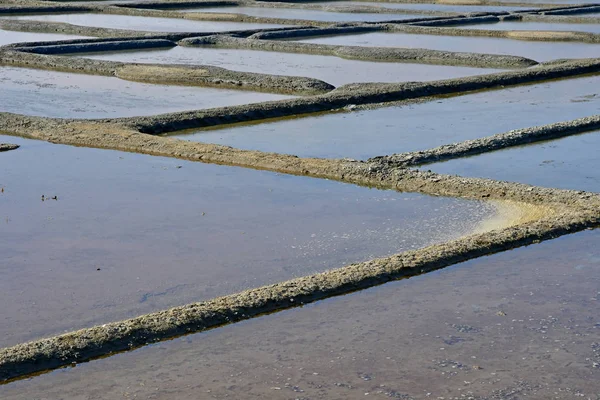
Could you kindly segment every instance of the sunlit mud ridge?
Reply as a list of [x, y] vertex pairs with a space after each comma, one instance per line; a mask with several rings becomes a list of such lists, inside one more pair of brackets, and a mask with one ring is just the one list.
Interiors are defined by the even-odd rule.
[[407, 167], [428, 164], [473, 155], [480, 154], [526, 144], [555, 139], [598, 129], [600, 128], [600, 115], [596, 115], [571, 121], [515, 130], [483, 138], [440, 146], [429, 150], [382, 156], [373, 158], [368, 161], [380, 162], [399, 167]]
[[[600, 115], [591, 115], [561, 122], [515, 130], [420, 151], [381, 155], [364, 161], [347, 158], [321, 158], [243, 149], [161, 136], [181, 130], [314, 115], [318, 113], [344, 113], [364, 109], [444, 100], [441, 96], [462, 96], [478, 90], [491, 90], [600, 73], [600, 58], [583, 58], [542, 62], [535, 57], [413, 48], [352, 46], [294, 42], [313, 37], [375, 33], [489, 37], [545, 42], [577, 42], [584, 47], [600, 42], [600, 33], [572, 31], [470, 29], [464, 26], [483, 23], [533, 22], [596, 23], [587, 13], [599, 12], [600, 6], [537, 4], [529, 10], [464, 13], [368, 6], [310, 4], [306, 2], [259, 4], [249, 1], [182, 1], [123, 4], [33, 2], [12, 0], [0, 9], [0, 27], [7, 31], [55, 33], [92, 37], [50, 42], [10, 43], [0, 48], [0, 67], [37, 73], [66, 72], [78, 77], [103, 79], [122, 84], [118, 79], [134, 82], [177, 86], [178, 94], [189, 86], [237, 89], [236, 95], [250, 91], [287, 94], [302, 97], [263, 95], [263, 102], [229, 102], [215, 104], [216, 90], [207, 95], [209, 109], [198, 105], [206, 98], [193, 98], [194, 107], [168, 108], [160, 102], [160, 113], [140, 113], [145, 103], [130, 114], [102, 114], [93, 120], [66, 113], [67, 118], [36, 117], [0, 111], [0, 133], [59, 144], [131, 152], [204, 163], [242, 167], [411, 193], [477, 200], [495, 209], [495, 214], [458, 238], [434, 245], [389, 256], [352, 264], [340, 263], [331, 270], [268, 285], [225, 296], [186, 305], [0, 349], [0, 384], [187, 334], [193, 333], [444, 268], [465, 261], [600, 226], [600, 193], [542, 187], [504, 181], [441, 174], [412, 167], [559, 138], [600, 129]], [[332, 56], [352, 60], [508, 69], [503, 72], [416, 83], [409, 78], [379, 84], [377, 75], [371, 83], [352, 83], [337, 87], [323, 80], [308, 77], [237, 71], [206, 64], [149, 64], [83, 58], [90, 53], [176, 48], [189, 50], [193, 47], [232, 50], [252, 50]], [[183, 21], [211, 21], [240, 24], [243, 28], [216, 32], [214, 26], [188, 31], [162, 32], [158, 23], [155, 31], [86, 26], [63, 22], [32, 21], [15, 18], [40, 14], [88, 13], [83, 15], [146, 17], [166, 20], [168, 25]], [[356, 21], [348, 22], [253, 16], [235, 12], [235, 8], [216, 13], [185, 10], [198, 7], [238, 6], [287, 10], [307, 10], [356, 15]], [[531, 3], [469, 0], [443, 0], [436, 4], [531, 6]], [[386, 20], [361, 21], [361, 13], [384, 14]], [[41, 87], [51, 85], [34, 81], [33, 97], [39, 95]], [[17, 149], [18, 145], [0, 144], [0, 152]], [[130, 97], [116, 107], [124, 108], [134, 101]], [[407, 20], [393, 17], [402, 12], [411, 15]], [[242, 24], [266, 24], [252, 29]], [[22, 154], [24, 148], [5, 157]], [[201, 299], [194, 290], [193, 302]], [[406, 0], [406, 4], [427, 2]], [[74, 98], [82, 101], [81, 91]]]

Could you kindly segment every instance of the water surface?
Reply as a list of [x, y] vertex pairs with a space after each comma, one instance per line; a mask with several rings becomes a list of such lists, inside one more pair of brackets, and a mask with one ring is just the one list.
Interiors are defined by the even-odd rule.
[[2, 46], [15, 43], [51, 41], [64, 40], [83, 39], [88, 37], [86, 37], [69, 35], [41, 33], [27, 32], [9, 31], [0, 29], [0, 46]]
[[370, 189], [331, 181], [135, 154], [51, 144], [0, 135], [0, 142], [21, 144], [20, 149], [0, 154], [0, 228], [0, 303], [0, 346], [11, 345], [44, 336], [118, 320], [314, 273], [443, 241], [470, 233], [490, 218], [496, 218], [496, 208], [488, 203]]
[[476, 5], [472, 6], [466, 5], [436, 4], [432, 3], [402, 3], [380, 2], [341, 1], [325, 2], [310, 3], [315, 4], [335, 6], [366, 6], [386, 8], [422, 11], [430, 11], [453, 12], [461, 13], [482, 12], [516, 11], [530, 9], [532, 7], [504, 6], [498, 6]]
[[426, 167], [440, 173], [456, 174], [512, 181], [547, 187], [600, 192], [600, 154], [598, 150], [600, 146], [600, 130], [560, 139], [507, 149], [478, 156], [458, 159], [438, 164], [430, 165]]
[[388, 33], [379, 33], [375, 32], [357, 35], [344, 35], [307, 39], [300, 42], [375, 47], [388, 47], [421, 48], [445, 51], [513, 55], [529, 58], [540, 62], [563, 58], [591, 58], [600, 57], [600, 45], [588, 43], [566, 42], [556, 42], [526, 41], [500, 38], [451, 36], [416, 34]]
[[380, 13], [352, 13], [334, 12], [306, 9], [280, 8], [268, 7], [246, 7], [229, 6], [225, 7], [208, 7], [179, 9], [183, 12], [200, 12], [231, 13], [242, 14], [250, 16], [268, 18], [275, 18], [296, 19], [310, 21], [323, 21], [340, 22], [363, 21], [384, 21], [408, 19], [423, 17], [427, 17], [426, 15], [404, 14], [400, 13], [396, 14]]
[[226, 22], [218, 21], [198, 21], [175, 18], [163, 18], [104, 14], [80, 13], [78, 14], [54, 14], [32, 15], [10, 16], [6, 18], [14, 19], [69, 23], [74, 25], [95, 27], [100, 28], [119, 29], [135, 31], [180, 32], [217, 32], [237, 30], [248, 30], [280, 27], [283, 25], [255, 23]]
[[390, 63], [349, 60], [333, 56], [328, 56], [231, 49], [188, 47], [177, 47], [170, 49], [152, 51], [118, 52], [84, 56], [87, 58], [142, 63], [179, 64], [198, 65], [202, 64], [216, 66], [236, 71], [282, 75], [311, 77], [325, 81], [336, 86], [356, 82], [395, 82], [443, 79], [490, 73], [498, 71], [492, 69], [446, 66], [400, 63]]
[[545, 31], [570, 31], [579, 32], [600, 33], [600, 19], [598, 24], [584, 23], [557, 23], [535, 22], [529, 22], [507, 21], [489, 24], [467, 25], [462, 26], [463, 28], [472, 29], [495, 30], [510, 30]]
[[293, 154], [301, 156], [339, 158], [348, 157], [362, 159], [380, 155], [422, 150], [469, 139], [473, 139], [517, 129], [575, 119], [600, 113], [600, 98], [596, 95], [600, 77], [584, 77], [536, 84], [437, 99], [429, 102], [398, 107], [386, 107], [373, 110], [326, 114], [315, 116], [225, 127], [221, 129], [190, 131], [176, 135], [183, 139], [228, 145], [241, 148]]
[[134, 82], [111, 77], [9, 67], [0, 67], [0, 112], [9, 112], [21, 114], [47, 117], [70, 118], [103, 118], [154, 115], [172, 112], [250, 103], [287, 98], [291, 96], [236, 90], [181, 86], [172, 86]]
[[600, 251], [598, 247], [600, 232], [591, 231], [471, 261], [436, 272], [202, 333], [159, 344], [0, 387], [0, 393], [12, 399], [47, 398], [89, 398], [216, 399], [233, 398], [256, 399], [454, 399], [595, 399], [600, 387], [600, 305]]

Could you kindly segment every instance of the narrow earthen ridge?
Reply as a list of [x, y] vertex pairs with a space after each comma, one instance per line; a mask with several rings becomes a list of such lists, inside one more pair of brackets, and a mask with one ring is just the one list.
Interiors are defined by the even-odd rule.
[[168, 2], [162, 1], [132, 2], [133, 3], [113, 4], [116, 6], [130, 8], [153, 9], [170, 9], [174, 8], [211, 7], [242, 6], [246, 3], [242, 1], [225, 0], [203, 1], [195, 1], [185, 0], [181, 1], [175, 0], [169, 0]]
[[414, 34], [422, 34], [448, 36], [467, 36], [488, 37], [505, 38], [518, 40], [537, 41], [569, 41], [589, 43], [600, 43], [600, 34], [584, 32], [545, 31], [510, 30], [506, 31], [498, 30], [470, 29], [455, 27], [422, 26], [403, 24], [387, 24], [386, 28], [390, 32], [398, 32]]
[[516, 146], [561, 138], [594, 130], [600, 129], [600, 115], [596, 115], [569, 121], [522, 129], [514, 130], [482, 138], [445, 145], [422, 151], [402, 153], [371, 158], [368, 162], [378, 162], [397, 167], [407, 167], [416, 166], [490, 152]]
[[583, 14], [550, 15], [530, 14], [526, 14], [522, 16], [522, 22], [532, 22], [555, 23], [582, 24], [596, 24], [600, 23], [600, 18]]
[[[125, 80], [162, 84], [228, 88], [299, 95], [311, 95], [327, 93], [336, 87], [320, 80], [312, 78], [231, 71], [220, 67], [200, 65], [179, 65], [145, 64], [128, 63], [72, 57], [68, 58], [57, 56], [7, 50], [0, 52], [0, 65], [8, 65], [66, 72], [97, 74], [107, 76], [115, 76]], [[27, 49], [43, 49], [46, 47], [34, 47]], [[58, 49], [54, 46], [53, 51]]]
[[460, 95], [470, 91], [510, 86], [600, 72], [600, 59], [589, 59], [563, 62], [546, 66], [542, 65], [523, 70], [428, 82], [413, 82], [393, 84], [359, 84], [345, 85], [327, 94], [309, 97], [218, 108], [165, 114], [153, 116], [114, 119], [109, 121], [126, 125], [144, 133], [159, 134], [188, 129], [270, 119], [288, 116], [293, 116], [341, 109], [350, 105], [374, 104], [448, 94]]
[[19, 149], [19, 145], [6, 143], [0, 143], [0, 152], [3, 152], [17, 149], [18, 147]]
[[580, 6], [565, 8], [546, 10], [540, 10], [540, 13], [547, 15], [567, 15], [576, 14], [595, 13], [600, 12], [600, 5], [596, 4], [586, 6]]
[[[500, 17], [496, 16], [488, 15], [490, 16], [466, 17], [460, 17], [427, 21], [413, 22], [409, 23], [410, 25], [427, 26], [444, 26], [465, 25], [469, 24], [490, 23], [502, 21]], [[515, 16], [516, 19], [520, 18]]]
[[178, 46], [175, 42], [163, 39], [143, 39], [139, 40], [125, 40], [115, 41], [109, 40], [100, 42], [86, 43], [58, 44], [54, 42], [34, 46], [18, 47], [15, 49], [22, 52], [51, 55], [56, 54], [64, 54], [83, 53], [100, 52], [149, 49], [170, 48]]
[[529, 67], [538, 63], [533, 60], [518, 56], [445, 51], [413, 48], [379, 47], [345, 46], [270, 40], [257, 40], [241, 38], [225, 35], [216, 35], [184, 39], [178, 42], [181, 46], [215, 46], [221, 48], [242, 49], [294, 53], [314, 54], [335, 56], [347, 59], [387, 62], [395, 62], [446, 65], [467, 66], [508, 69]]
[[383, 30], [385, 26], [379, 25], [348, 25], [346, 26], [338, 26], [323, 28], [318, 28], [312, 27], [309, 29], [289, 29], [285, 31], [273, 32], [268, 32], [264, 31], [258, 32], [248, 38], [255, 39], [283, 39], [304, 38], [318, 36], [353, 34], [375, 32]]
[[86, 6], [73, 6], [65, 5], [43, 6], [12, 5], [10, 6], [0, 6], [0, 15], [23, 14], [38, 14], [49, 13], [72, 12], [89, 12], [93, 10], [93, 8]]

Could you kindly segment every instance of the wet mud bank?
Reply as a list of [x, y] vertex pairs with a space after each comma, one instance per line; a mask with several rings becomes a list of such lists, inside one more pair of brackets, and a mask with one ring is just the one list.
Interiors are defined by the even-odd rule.
[[469, 140], [457, 143], [440, 146], [429, 150], [375, 157], [368, 161], [379, 162], [400, 167], [408, 167], [422, 165], [475, 155], [527, 144], [561, 138], [586, 132], [600, 129], [600, 115], [580, 119], [541, 126], [515, 130], [479, 139]]

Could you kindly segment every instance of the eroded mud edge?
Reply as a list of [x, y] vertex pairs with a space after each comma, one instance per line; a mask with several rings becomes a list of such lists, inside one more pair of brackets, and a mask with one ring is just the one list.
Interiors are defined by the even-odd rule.
[[514, 130], [486, 137], [441, 146], [426, 150], [374, 157], [367, 161], [378, 162], [397, 167], [406, 167], [417, 166], [495, 151], [512, 147], [565, 137], [589, 131], [600, 129], [600, 115], [596, 115], [563, 122], [556, 123], [540, 126]]

